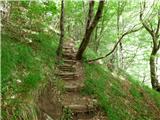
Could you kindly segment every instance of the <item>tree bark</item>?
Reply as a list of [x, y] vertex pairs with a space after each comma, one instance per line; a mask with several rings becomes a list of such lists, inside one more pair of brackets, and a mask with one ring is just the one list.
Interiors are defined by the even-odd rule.
[[62, 55], [62, 50], [64, 38], [64, 0], [61, 0], [61, 11], [60, 24], [60, 29], [61, 33], [60, 37], [59, 44], [57, 51], [57, 55], [60, 59]]
[[[98, 9], [96, 14], [93, 20], [93, 22], [90, 18], [90, 16], [91, 12], [89, 12], [88, 17], [88, 18], [92, 21], [88, 22], [87, 21], [87, 26], [89, 27], [86, 27], [86, 29], [84, 37], [77, 53], [76, 58], [77, 60], [81, 60], [82, 58], [82, 56], [89, 42], [91, 35], [91, 34], [93, 31], [98, 22], [101, 17], [103, 9], [104, 3], [105, 1], [104, 0], [100, 0], [99, 3]], [[90, 5], [89, 11], [92, 11], [90, 10], [92, 9], [94, 4]], [[88, 25], [89, 22], [90, 24]]]
[[150, 70], [151, 82], [153, 89], [157, 89], [158, 85], [158, 80], [156, 72], [156, 68], [155, 59], [155, 55], [157, 54], [157, 50], [153, 47], [150, 57]]

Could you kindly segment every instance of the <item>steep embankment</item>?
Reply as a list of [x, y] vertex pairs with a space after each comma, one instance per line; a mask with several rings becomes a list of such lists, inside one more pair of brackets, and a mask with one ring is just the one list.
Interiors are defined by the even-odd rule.
[[98, 102], [101, 107], [107, 115], [109, 119], [110, 120], [159, 120], [160, 118], [160, 94], [153, 90], [145, 86], [140, 84], [139, 82], [135, 80], [130, 76], [125, 73], [121, 73], [121, 76], [125, 77], [124, 78], [123, 80], [119, 77], [114, 75], [105, 67], [101, 65], [97, 64], [92, 64], [84, 63], [85, 69], [85, 85], [86, 85], [83, 91], [86, 94], [93, 94], [98, 100]]
[[21, 36], [12, 35], [11, 33], [3, 31], [1, 36], [2, 40], [2, 57], [1, 64], [2, 62], [1, 69], [1, 84], [2, 90], [1, 88], [2, 98], [2, 119], [5, 120], [35, 120], [37, 119], [36, 100], [39, 93], [38, 93], [40, 88], [41, 90], [45, 84], [47, 84], [48, 80], [52, 79], [54, 77], [53, 73], [55, 56], [56, 55], [57, 41], [56, 35], [53, 35], [53, 33], [44, 33], [30, 34], [30, 40], [19, 37]]

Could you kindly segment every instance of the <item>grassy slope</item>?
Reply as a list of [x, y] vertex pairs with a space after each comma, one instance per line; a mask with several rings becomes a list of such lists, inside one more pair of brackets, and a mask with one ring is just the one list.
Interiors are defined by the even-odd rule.
[[[106, 113], [109, 119], [110, 120], [159, 120], [160, 118], [160, 94], [143, 85], [141, 85], [129, 75], [125, 73], [123, 73], [123, 77], [125, 74], [125, 80], [120, 79], [118, 76], [116, 77], [113, 76], [110, 71], [106, 70], [108, 69], [103, 66], [98, 64], [90, 64], [84, 63], [86, 79], [85, 83], [86, 87], [85, 86], [84, 92], [88, 94], [93, 94], [97, 97], [99, 104], [101, 107]], [[93, 55], [93, 52], [89, 52], [89, 54], [87, 54], [87, 57]]]
[[10, 34], [2, 33], [1, 37], [2, 39], [2, 58], [1, 62], [2, 62], [1, 68], [2, 82], [1, 80], [2, 88], [2, 119], [9, 120], [16, 120], [22, 118], [26, 120], [29, 120], [36, 119], [35, 107], [35, 103], [34, 99], [36, 98], [37, 92], [47, 81], [49, 79], [54, 76], [52, 74], [54, 66], [54, 63], [57, 45], [56, 39], [57, 39], [55, 35], [47, 33], [39, 33], [36, 35], [32, 35], [32, 43], [22, 42], [13, 38], [8, 35]]
[[[23, 119], [28, 120], [36, 119], [34, 115], [34, 101], [37, 90], [45, 83], [47, 79], [54, 77], [52, 74], [54, 65], [55, 53], [57, 45], [56, 40], [56, 36], [49, 34], [44, 33], [40, 33], [32, 36], [33, 40], [31, 44], [26, 43], [22, 43], [10, 37], [6, 34], [2, 33], [2, 72], [1, 70], [2, 76], [2, 115], [3, 119], [16, 120], [19, 118], [23, 117]], [[109, 71], [100, 65], [96, 64], [90, 64], [84, 63], [86, 76], [86, 86], [84, 90], [86, 94], [94, 94], [98, 99], [99, 103], [101, 107], [107, 114], [110, 120], [156, 120], [157, 115], [160, 114], [160, 95], [156, 92], [146, 87], [141, 85], [130, 77], [129, 75], [126, 75], [126, 81], [123, 81], [118, 78], [114, 77]], [[91, 57], [95, 56], [94, 52], [91, 51], [87, 57]], [[20, 80], [22, 82], [17, 82]]]

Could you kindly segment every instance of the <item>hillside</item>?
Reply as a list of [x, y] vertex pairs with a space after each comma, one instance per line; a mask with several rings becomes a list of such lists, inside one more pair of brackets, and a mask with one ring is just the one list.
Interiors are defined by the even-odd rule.
[[[101, 107], [107, 115], [109, 119], [110, 120], [156, 120], [160, 119], [159, 117], [160, 111], [160, 95], [159, 93], [154, 91], [135, 80], [129, 75], [125, 73], [121, 73], [121, 75], [119, 75], [113, 76], [112, 73], [101, 65], [95, 64], [90, 64], [84, 63], [85, 69], [86, 76], [85, 78], [86, 80], [85, 82], [86, 86], [84, 90], [85, 93], [94, 95], [98, 100], [98, 102]], [[124, 77], [122, 80], [122, 76]]]
[[[56, 77], [53, 73], [54, 69], [55, 61], [56, 38], [48, 34], [44, 33], [35, 36], [35, 40], [31, 45], [27, 43], [21, 43], [10, 37], [6, 34], [2, 34], [2, 99], [2, 119], [7, 120], [16, 119], [37, 119], [37, 115], [36, 111], [37, 107], [36, 101], [39, 98], [35, 97], [40, 95], [39, 91], [43, 91], [44, 87], [51, 81], [61, 92], [64, 89], [60, 82], [56, 82]], [[98, 100], [98, 106], [102, 109], [109, 120], [119, 120], [123, 119], [125, 120], [130, 119], [147, 120], [158, 120], [160, 112], [160, 94], [153, 90], [141, 84], [126, 73], [122, 71], [116, 75], [110, 72], [107, 68], [97, 63], [86, 63], [85, 60], [83, 64], [84, 72], [84, 80], [85, 85], [81, 93], [83, 95], [90, 95]], [[86, 57], [91, 55], [92, 57], [93, 53], [87, 52]], [[48, 41], [43, 42], [43, 40], [46, 40], [46, 36]], [[32, 111], [30, 114], [30, 108]], [[40, 40], [40, 42], [35, 41]]]
[[160, 120], [160, 42], [160, 2], [157, 0], [145, 1], [111, 0], [79, 0], [44, 0], [6, 1], [2, 0], [0, 5], [1, 21], [0, 25], [1, 29], [1, 97], [1, 114], [0, 119], [5, 120]]
[[2, 77], [1, 82], [2, 108], [2, 119], [5, 120], [13, 120], [22, 119], [29, 120], [33, 119], [35, 120], [37, 115], [36, 110], [36, 104], [37, 96], [39, 95], [39, 91], [47, 84], [50, 79], [54, 77], [53, 73], [52, 73], [54, 69], [57, 41], [56, 40], [56, 35], [52, 35], [47, 33], [39, 33], [36, 35], [32, 35], [32, 42], [30, 43], [27, 41], [20, 41], [19, 39], [15, 39], [13, 35], [12, 34], [11, 36], [9, 32], [2, 32], [1, 39], [2, 37], [2, 44], [1, 77]]

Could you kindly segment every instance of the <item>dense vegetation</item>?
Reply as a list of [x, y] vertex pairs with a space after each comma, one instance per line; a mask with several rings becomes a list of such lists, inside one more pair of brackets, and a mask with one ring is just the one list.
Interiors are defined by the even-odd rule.
[[[108, 117], [109, 120], [158, 120], [160, 112], [160, 95], [157, 91], [159, 90], [160, 68], [160, 55], [159, 51], [160, 45], [160, 0], [148, 1], [140, 3], [139, 2], [123, 0], [117, 1], [113, 0], [107, 1], [102, 1], [104, 3], [83, 1], [72, 1], [68, 0], [64, 1], [64, 9], [61, 8], [61, 1], [55, 1], [2, 1], [1, 10], [1, 46], [2, 50], [1, 63], [1, 71], [2, 119], [5, 120], [37, 120], [38, 113], [37, 100], [40, 93], [48, 82], [52, 82], [55, 83], [56, 78], [54, 74], [55, 66], [57, 56], [58, 46], [62, 47], [64, 41], [71, 39], [75, 41], [78, 52], [77, 59], [81, 59], [83, 63], [85, 76], [85, 86], [81, 94], [91, 95], [98, 99], [98, 104]], [[56, 87], [63, 87], [62, 83], [56, 81]], [[62, 15], [61, 11], [65, 12]], [[61, 24], [61, 29], [58, 28]], [[155, 89], [150, 88], [151, 86]], [[87, 22], [89, 23], [87, 27]]]

